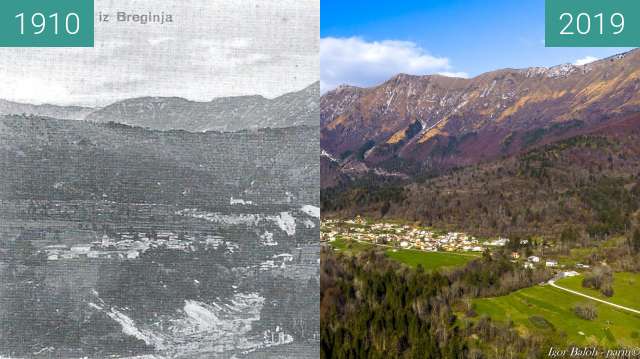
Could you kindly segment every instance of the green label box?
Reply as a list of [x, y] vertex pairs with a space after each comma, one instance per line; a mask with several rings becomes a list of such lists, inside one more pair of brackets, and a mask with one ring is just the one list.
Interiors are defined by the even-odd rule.
[[0, 47], [94, 47], [94, 0], [0, 0]]
[[640, 46], [640, 0], [545, 0], [545, 43], [547, 47], [635, 47]]

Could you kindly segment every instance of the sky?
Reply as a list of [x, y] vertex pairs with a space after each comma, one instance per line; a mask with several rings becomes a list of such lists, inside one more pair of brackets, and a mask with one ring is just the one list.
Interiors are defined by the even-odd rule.
[[565, 63], [583, 64], [594, 60], [630, 50], [626, 48], [544, 48], [544, 0], [436, 0], [352, 1], [322, 0], [321, 13], [321, 85], [323, 93], [341, 84], [371, 86], [382, 82], [400, 72], [418, 75], [435, 74], [464, 77], [472, 77], [488, 71], [504, 68], [547, 67]]
[[[4, 82], [0, 89], [0, 99], [37, 104], [47, 103], [65, 105], [103, 106], [122, 99], [145, 96], [174, 96], [203, 101], [217, 97], [247, 95], [261, 95], [270, 98], [302, 89], [319, 80], [319, 0], [95, 0], [95, 11], [113, 15], [109, 23], [96, 23], [95, 48], [0, 48], [0, 78]], [[162, 25], [157, 24], [117, 23], [113, 19], [118, 11], [143, 14], [150, 12], [172, 14], [175, 23]]]

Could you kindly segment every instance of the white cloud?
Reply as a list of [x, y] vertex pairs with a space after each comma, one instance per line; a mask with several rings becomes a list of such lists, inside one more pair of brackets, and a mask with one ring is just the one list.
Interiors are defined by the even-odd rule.
[[[0, 98], [9, 98], [18, 101], [28, 102], [35, 95], [47, 99], [63, 98], [70, 96], [70, 90], [62, 84], [39, 77], [27, 76], [17, 76], [10, 73], [2, 73], [3, 81], [13, 84], [10, 87], [4, 86], [0, 89]], [[55, 94], [55, 97], [47, 97], [49, 94]], [[49, 102], [45, 100], [44, 102]]]
[[330, 90], [342, 84], [347, 84], [359, 86], [370, 86], [378, 84], [399, 73], [418, 75], [438, 73], [446, 76], [467, 77], [467, 73], [459, 72], [453, 72], [448, 58], [434, 56], [413, 42], [390, 40], [368, 42], [358, 37], [342, 38], [327, 37], [320, 40], [320, 50], [321, 86], [323, 92]]
[[317, 81], [320, 73], [318, 56], [319, 42], [319, 0], [95, 0], [96, 12], [111, 13], [122, 10], [132, 14], [163, 13], [173, 15], [174, 23], [141, 25], [133, 23], [96, 23], [94, 48], [0, 48], [0, 78], [5, 86], [0, 86], [0, 98], [23, 102], [104, 106], [122, 99], [143, 96], [174, 96], [207, 102], [216, 96], [261, 95], [270, 98], [301, 89]]
[[579, 59], [574, 62], [574, 65], [579, 66], [585, 65], [595, 61], [599, 60], [599, 58], [592, 56], [586, 56], [586, 57]]
[[439, 75], [450, 77], [467, 78], [469, 77], [468, 73], [464, 72], [453, 72], [445, 71], [443, 72], [438, 72]]

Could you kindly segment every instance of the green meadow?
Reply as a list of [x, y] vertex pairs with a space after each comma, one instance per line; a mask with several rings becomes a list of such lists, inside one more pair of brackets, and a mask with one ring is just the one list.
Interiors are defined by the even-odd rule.
[[593, 297], [634, 309], [640, 310], [640, 298], [637, 297], [640, 292], [640, 274], [632, 273], [615, 273], [613, 285], [614, 293], [613, 297], [606, 297], [599, 291], [582, 287], [583, 275], [563, 279], [556, 282], [556, 284], [565, 288], [580, 292]]
[[[416, 250], [404, 249], [389, 249], [384, 250], [387, 257], [409, 266], [415, 268], [420, 264], [426, 270], [433, 270], [438, 268], [447, 267], [462, 266], [470, 261], [479, 257], [479, 255], [448, 252], [428, 252]], [[329, 244], [334, 248], [341, 252], [349, 254], [354, 254], [374, 247], [375, 245], [341, 238], [338, 238]]]
[[447, 267], [462, 266], [474, 259], [478, 258], [477, 256], [468, 254], [461, 254], [449, 252], [429, 252], [414, 250], [399, 249], [395, 250], [390, 249], [385, 252], [388, 257], [415, 268], [420, 264], [426, 270], [433, 270], [438, 268]]
[[595, 320], [585, 320], [580, 318], [574, 313], [573, 308], [576, 304], [581, 304], [590, 300], [547, 285], [524, 289], [501, 297], [489, 298], [474, 300], [475, 311], [480, 315], [486, 315], [497, 321], [506, 323], [510, 321], [514, 324], [521, 334], [526, 335], [537, 333], [558, 341], [579, 345], [600, 345], [604, 347], [631, 346], [640, 346], [640, 316], [604, 304], [591, 301], [597, 309], [598, 315]]
[[335, 241], [330, 242], [331, 247], [340, 252], [351, 254], [355, 254], [373, 247], [373, 245], [371, 244], [360, 242], [342, 238], [343, 237], [337, 237]]

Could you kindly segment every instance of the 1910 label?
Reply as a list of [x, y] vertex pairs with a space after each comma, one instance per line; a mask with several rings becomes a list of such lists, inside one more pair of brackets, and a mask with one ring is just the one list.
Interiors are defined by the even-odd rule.
[[0, 1], [0, 46], [5, 47], [94, 47], [94, 4], [93, 0], [21, 0], [19, 1]]

